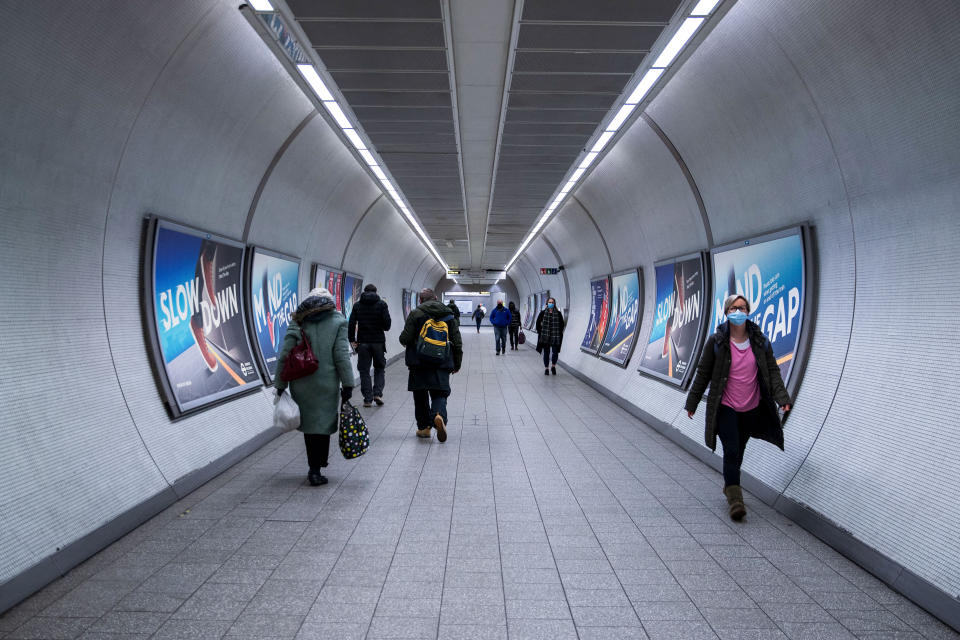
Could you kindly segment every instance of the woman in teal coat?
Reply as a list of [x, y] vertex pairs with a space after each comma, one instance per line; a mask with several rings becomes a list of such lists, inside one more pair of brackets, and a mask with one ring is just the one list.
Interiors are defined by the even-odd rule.
[[[303, 431], [309, 467], [308, 480], [311, 486], [326, 484], [327, 480], [320, 471], [328, 462], [330, 436], [338, 431], [339, 405], [351, 398], [354, 384], [347, 333], [347, 320], [336, 309], [332, 294], [325, 288], [316, 288], [310, 292], [291, 317], [278, 358], [276, 379], [274, 384], [278, 397], [290, 386], [292, 397], [300, 409], [301, 421], [299, 430]], [[301, 339], [301, 329], [307, 337], [319, 364], [318, 370], [311, 375], [288, 382], [281, 379], [280, 374], [284, 368], [288, 354]]]

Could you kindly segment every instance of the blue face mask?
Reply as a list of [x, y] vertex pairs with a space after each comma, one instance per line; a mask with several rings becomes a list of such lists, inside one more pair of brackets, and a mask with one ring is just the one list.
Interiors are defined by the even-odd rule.
[[547, 308], [552, 309], [555, 307], [554, 303], [547, 303]]
[[730, 323], [737, 326], [743, 325], [746, 321], [748, 316], [745, 312], [737, 310], [739, 311], [734, 311], [727, 315], [727, 318]]

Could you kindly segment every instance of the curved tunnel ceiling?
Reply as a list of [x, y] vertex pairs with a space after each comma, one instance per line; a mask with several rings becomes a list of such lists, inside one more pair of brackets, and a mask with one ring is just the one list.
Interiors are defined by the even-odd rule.
[[686, 26], [691, 10], [698, 25], [707, 20], [717, 0], [612, 0], [588, 4], [572, 0], [420, 0], [350, 4], [328, 0], [272, 0], [252, 3], [255, 8], [286, 21], [316, 62], [324, 79], [361, 126], [445, 262], [479, 283], [493, 281], [543, 225], [538, 219], [568, 175], [578, 180], [587, 169], [575, 169], [588, 151], [599, 152], [633, 111], [633, 106], [621, 112], [613, 131], [596, 140], [622, 103], [644, 81], [640, 72], [653, 64]]

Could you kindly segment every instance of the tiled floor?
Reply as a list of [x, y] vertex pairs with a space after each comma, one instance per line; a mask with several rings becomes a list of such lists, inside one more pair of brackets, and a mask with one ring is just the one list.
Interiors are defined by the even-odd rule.
[[298, 432], [279, 438], [0, 618], [0, 638], [429, 638], [433, 639], [810, 638], [954, 638], [958, 635], [781, 516], [748, 497], [749, 518], [735, 526], [726, 517], [719, 475], [567, 374], [545, 378], [532, 349], [494, 356], [492, 333], [464, 329], [466, 359], [450, 400], [451, 434], [445, 445], [416, 439], [403, 365], [389, 369], [386, 407], [364, 410], [374, 440], [367, 456], [346, 462], [333, 447], [328, 486], [313, 488], [305, 484], [305, 456]]

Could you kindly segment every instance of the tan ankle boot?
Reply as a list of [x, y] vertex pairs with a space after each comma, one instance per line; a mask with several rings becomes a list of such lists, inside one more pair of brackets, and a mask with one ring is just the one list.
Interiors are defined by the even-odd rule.
[[746, 510], [743, 500], [743, 496], [741, 487], [737, 485], [732, 485], [724, 488], [723, 492], [726, 495], [729, 507], [729, 514], [732, 520], [737, 521], [741, 520], [746, 514]]

